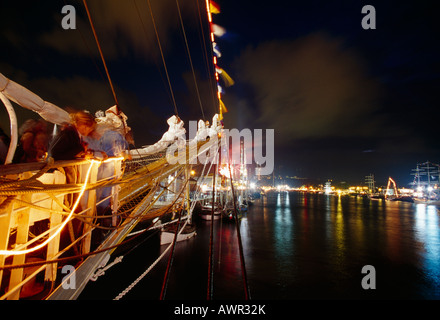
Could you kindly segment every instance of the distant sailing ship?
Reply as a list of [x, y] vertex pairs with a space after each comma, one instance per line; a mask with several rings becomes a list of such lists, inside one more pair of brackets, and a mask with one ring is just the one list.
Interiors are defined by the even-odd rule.
[[414, 179], [412, 183], [414, 191], [413, 197], [415, 203], [420, 203], [429, 204], [440, 205], [440, 192], [439, 188], [440, 184], [440, 166], [428, 161], [417, 165], [416, 169], [411, 170], [413, 171]]

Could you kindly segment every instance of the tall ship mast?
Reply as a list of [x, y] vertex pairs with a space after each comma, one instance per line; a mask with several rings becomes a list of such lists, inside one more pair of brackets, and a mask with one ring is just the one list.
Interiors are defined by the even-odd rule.
[[[0, 300], [32, 299], [65, 300], [78, 298], [89, 281], [93, 281], [121, 259], [110, 262], [113, 253], [120, 245], [129, 245], [135, 239], [146, 232], [156, 229], [163, 230], [169, 224], [177, 225], [173, 240], [158, 258], [157, 262], [168, 252], [172, 253], [177, 238], [191, 220], [192, 215], [201, 186], [209, 172], [211, 158], [204, 156], [205, 163], [197, 163], [199, 156], [220, 148], [223, 113], [227, 111], [221, 99], [219, 80], [228, 75], [217, 64], [217, 57], [213, 56], [213, 80], [218, 86], [214, 96], [219, 106], [210, 123], [200, 120], [196, 136], [187, 141], [183, 120], [176, 114], [167, 119], [168, 129], [155, 144], [125, 151], [123, 156], [104, 158], [85, 158], [55, 161], [50, 157], [38, 162], [11, 164], [18, 142], [17, 119], [11, 101], [22, 107], [36, 112], [46, 121], [54, 125], [62, 125], [70, 121], [69, 115], [64, 109], [44, 100], [34, 93], [0, 73], [0, 99], [6, 107], [10, 119], [11, 141], [5, 163], [0, 166]], [[120, 108], [113, 89], [116, 104], [98, 117], [102, 125], [119, 124], [115, 127], [127, 129], [127, 117]], [[209, 38], [209, 52], [214, 55], [214, 33], [211, 13], [218, 13], [218, 7], [206, 0], [206, 12], [210, 29]], [[83, 0], [108, 78], [112, 89], [113, 85], [92, 21], [86, 0]], [[191, 169], [195, 162], [202, 168], [195, 185], [191, 186]], [[108, 202], [111, 208], [105, 214], [98, 213], [97, 208], [102, 202]], [[132, 235], [135, 228], [141, 222], [146, 228]], [[111, 192], [103, 199], [101, 190], [110, 188]], [[66, 173], [75, 171], [75, 180], [70, 179]], [[104, 175], [102, 169], [111, 167], [111, 172]], [[124, 296], [125, 291], [117, 298]], [[183, 22], [180, 16], [183, 31]]]

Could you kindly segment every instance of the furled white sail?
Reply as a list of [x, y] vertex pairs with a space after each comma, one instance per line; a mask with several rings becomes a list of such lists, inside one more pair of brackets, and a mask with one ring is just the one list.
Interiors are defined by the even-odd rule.
[[49, 122], [57, 124], [61, 124], [69, 121], [69, 116], [68, 112], [57, 106], [40, 98], [40, 97], [29, 90], [9, 79], [0, 73], [0, 91], [9, 99], [21, 106], [25, 108], [33, 111], [38, 113], [42, 118]]
[[169, 128], [163, 135], [161, 139], [157, 142], [155, 144], [138, 149], [130, 150], [130, 154], [135, 157], [138, 156], [144, 156], [152, 154], [163, 150], [173, 143], [177, 141], [185, 142], [185, 135], [186, 131], [184, 127], [184, 122], [180, 119], [174, 115], [167, 120]]
[[[169, 128], [163, 135], [159, 141], [152, 145], [137, 149], [130, 150], [130, 154], [134, 157], [140, 157], [153, 154], [164, 150], [170, 146], [175, 144], [178, 147], [185, 145], [186, 142], [185, 137], [186, 131], [184, 127], [184, 122], [179, 118], [174, 115], [167, 120]], [[205, 121], [201, 120], [198, 123], [198, 130], [196, 136], [191, 142], [205, 141], [206, 139], [218, 134], [222, 128], [218, 119], [219, 115], [215, 114], [212, 120], [212, 127], [206, 127]]]

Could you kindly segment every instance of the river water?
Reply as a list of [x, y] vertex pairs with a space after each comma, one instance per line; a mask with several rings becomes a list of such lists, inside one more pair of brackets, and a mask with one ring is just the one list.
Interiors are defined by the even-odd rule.
[[[418, 204], [365, 199], [361, 197], [339, 196], [293, 192], [273, 192], [255, 202], [241, 220], [240, 227], [249, 292], [252, 299], [284, 300], [289, 299], [440, 299], [440, 215], [437, 207]], [[176, 245], [165, 299], [195, 299], [206, 300], [211, 222], [195, 219], [198, 229], [196, 237]], [[213, 249], [213, 299], [244, 299], [244, 285], [235, 223], [214, 220]], [[80, 298], [85, 299], [113, 299], [147, 269], [164, 248], [158, 245], [158, 235], [150, 235], [149, 239], [125, 257], [123, 262], [110, 269], [98, 281], [90, 283]], [[168, 261], [167, 256], [122, 299], [158, 299], [161, 291], [164, 274]], [[363, 289], [362, 282], [364, 277], [368, 277], [368, 284], [375, 284], [375, 289]], [[368, 272], [361, 272], [365, 265], [371, 266]]]

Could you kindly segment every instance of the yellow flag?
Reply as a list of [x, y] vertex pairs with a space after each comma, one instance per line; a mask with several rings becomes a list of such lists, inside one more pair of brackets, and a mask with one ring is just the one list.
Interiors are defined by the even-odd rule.
[[229, 87], [235, 84], [234, 80], [226, 73], [226, 71], [219, 67], [216, 67], [217, 72], [222, 78], [226, 86]]
[[218, 4], [212, 1], [210, 1], [210, 10], [212, 14], [216, 14], [220, 13], [220, 8]]
[[228, 111], [228, 110], [221, 99], [219, 99], [220, 109], [220, 113], [224, 113], [222, 112], [227, 113]]

